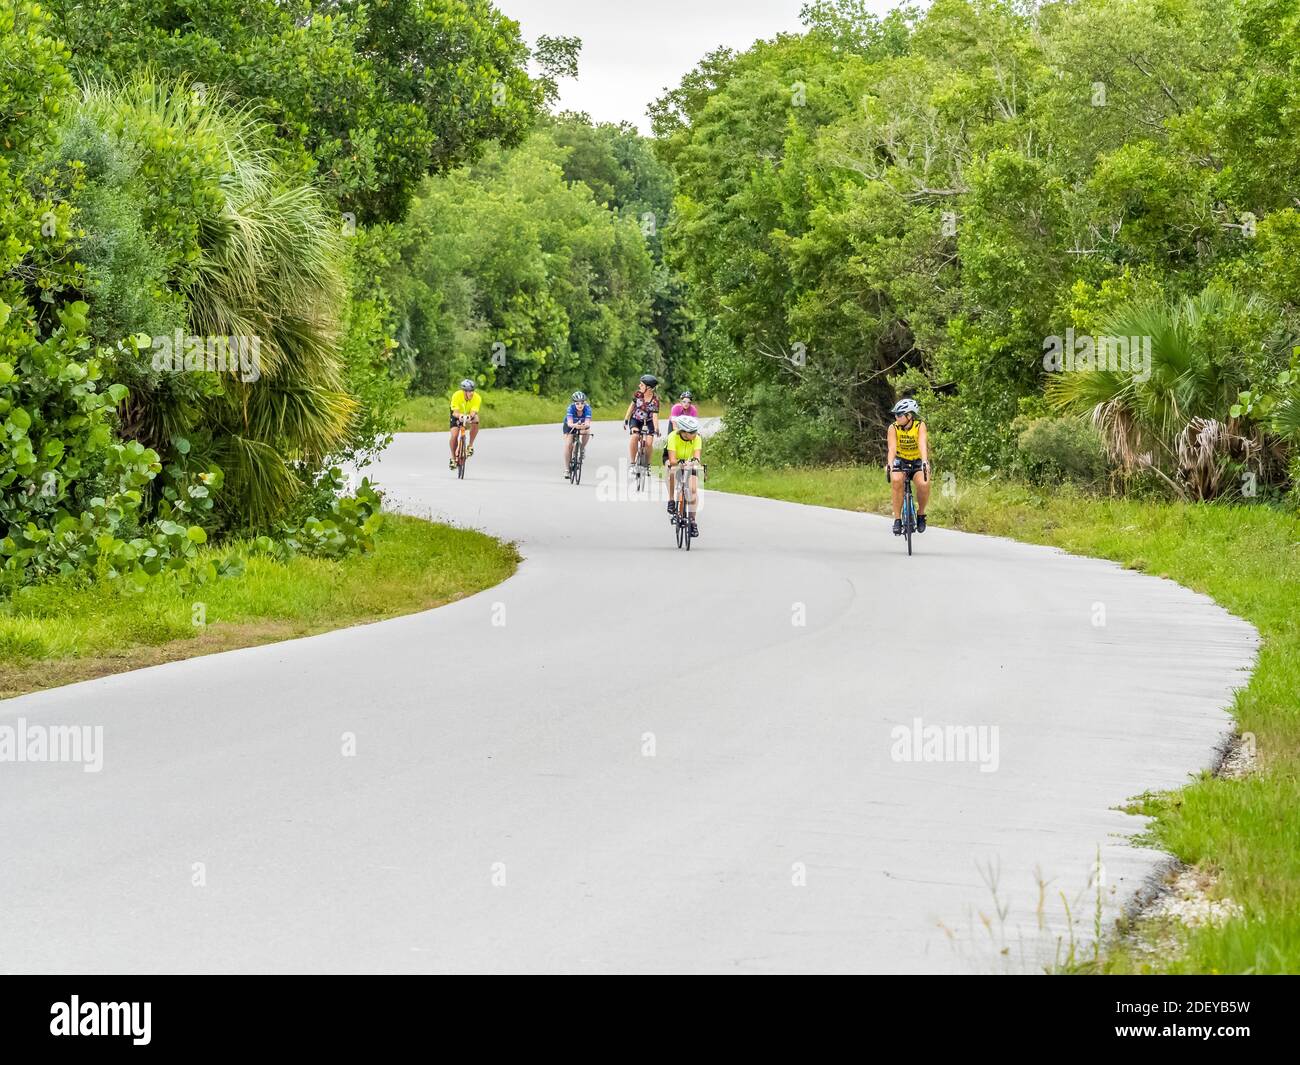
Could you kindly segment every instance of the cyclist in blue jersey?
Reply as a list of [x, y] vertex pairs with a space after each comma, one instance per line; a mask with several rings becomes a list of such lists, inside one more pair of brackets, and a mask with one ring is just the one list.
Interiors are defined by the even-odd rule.
[[575, 438], [581, 436], [584, 448], [589, 440], [592, 418], [592, 409], [583, 391], [576, 391], [572, 395], [562, 427], [565, 439], [564, 477], [568, 480]]

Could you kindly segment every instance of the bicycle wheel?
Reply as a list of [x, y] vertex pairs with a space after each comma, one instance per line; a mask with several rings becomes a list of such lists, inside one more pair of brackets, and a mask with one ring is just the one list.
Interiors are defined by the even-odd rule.
[[684, 536], [686, 551], [690, 551], [693, 538], [691, 534], [690, 520], [689, 517], [684, 522]]
[[913, 533], [915, 524], [913, 500], [909, 480], [905, 488], [905, 494], [903, 516], [904, 530], [908, 555], [911, 556], [913, 552]]
[[457, 458], [457, 471], [458, 479], [464, 479], [467, 456], [467, 446], [465, 442], [464, 430], [458, 443]]
[[645, 489], [649, 473], [649, 465], [646, 445], [644, 436], [642, 436], [637, 456], [637, 490], [641, 491]]

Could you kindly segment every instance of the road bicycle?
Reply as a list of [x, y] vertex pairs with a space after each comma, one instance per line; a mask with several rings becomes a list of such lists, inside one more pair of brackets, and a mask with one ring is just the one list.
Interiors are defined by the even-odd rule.
[[[691, 518], [688, 512], [687, 499], [689, 481], [691, 473], [698, 473], [702, 477], [706, 468], [696, 463], [680, 462], [671, 471], [675, 479], [677, 510], [670, 516], [678, 549], [684, 548], [689, 552], [693, 537], [691, 533]], [[698, 508], [698, 501], [693, 505]]]
[[[905, 538], [907, 554], [911, 556], [913, 552], [913, 538], [916, 528], [916, 511], [913, 494], [912, 479], [918, 472], [923, 472], [928, 482], [928, 470], [924, 466], [920, 469], [903, 468], [899, 471], [905, 474], [903, 502], [901, 514], [902, 534]], [[887, 470], [887, 480], [892, 483], [892, 470]]]
[[456, 457], [458, 479], [464, 479], [468, 455], [470, 433], [469, 429], [470, 421], [469, 417], [461, 416], [458, 420], [460, 428], [457, 444]]
[[581, 480], [583, 463], [585, 455], [586, 436], [593, 435], [589, 432], [584, 434], [581, 430], [575, 429], [571, 435], [575, 436], [569, 466], [569, 480], [572, 485], [578, 485]]
[[644, 427], [635, 431], [640, 438], [637, 445], [636, 459], [633, 469], [636, 482], [636, 489], [639, 493], [647, 487], [650, 477], [650, 443], [647, 438], [653, 435], [651, 429]]

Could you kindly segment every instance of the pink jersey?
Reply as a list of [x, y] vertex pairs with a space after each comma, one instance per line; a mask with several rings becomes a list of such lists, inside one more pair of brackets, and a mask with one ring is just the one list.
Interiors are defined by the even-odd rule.
[[680, 403], [673, 405], [669, 418], [675, 419], [684, 415], [694, 417], [698, 417], [698, 411], [695, 405], [684, 406]]

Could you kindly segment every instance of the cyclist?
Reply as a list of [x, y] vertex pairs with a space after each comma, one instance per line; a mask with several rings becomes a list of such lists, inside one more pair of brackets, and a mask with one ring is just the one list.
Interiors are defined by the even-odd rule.
[[695, 538], [699, 533], [695, 517], [698, 501], [697, 471], [702, 454], [703, 439], [699, 434], [700, 425], [696, 417], [683, 415], [677, 419], [676, 429], [667, 437], [669, 501], [667, 505], [668, 513], [672, 515], [678, 514], [678, 501], [674, 498], [676, 491], [676, 479], [673, 473], [675, 467], [682, 462], [689, 463], [693, 468], [684, 491], [686, 496], [680, 501], [682, 509], [690, 519], [690, 535]]
[[[679, 397], [678, 401], [671, 409], [667, 432], [672, 433], [674, 428], [674, 421], [684, 415], [688, 415], [692, 417], [698, 417], [698, 411], [693, 402], [692, 392], [684, 390]], [[666, 442], [663, 451], [663, 463], [667, 463], [668, 452]]]
[[913, 480], [917, 496], [917, 532], [924, 532], [926, 528], [926, 509], [930, 492], [927, 429], [919, 417], [919, 405], [914, 398], [906, 397], [894, 405], [891, 412], [896, 420], [888, 428], [887, 441], [888, 455], [886, 464], [891, 480], [894, 535], [902, 535], [901, 514], [904, 490], [904, 477], [909, 473], [924, 471], [925, 476], [920, 480]]
[[640, 382], [625, 414], [624, 427], [631, 432], [629, 447], [629, 461], [631, 466], [635, 468], [641, 438], [640, 434], [643, 429], [649, 429], [652, 439], [660, 434], [657, 417], [660, 405], [656, 390], [658, 380], [653, 374], [645, 374], [640, 378]]
[[592, 409], [583, 391], [575, 391], [571, 397], [572, 403], [568, 406], [562, 428], [565, 438], [565, 456], [564, 475], [568, 480], [574, 443], [577, 436], [581, 435], [584, 447], [588, 444], [592, 418]]
[[468, 419], [470, 438], [466, 456], [474, 455], [474, 444], [479, 428], [479, 413], [483, 397], [477, 393], [475, 381], [466, 379], [461, 382], [460, 389], [452, 395], [450, 402], [450, 447], [451, 457], [448, 468], [455, 470], [457, 465], [456, 459], [462, 419]]

